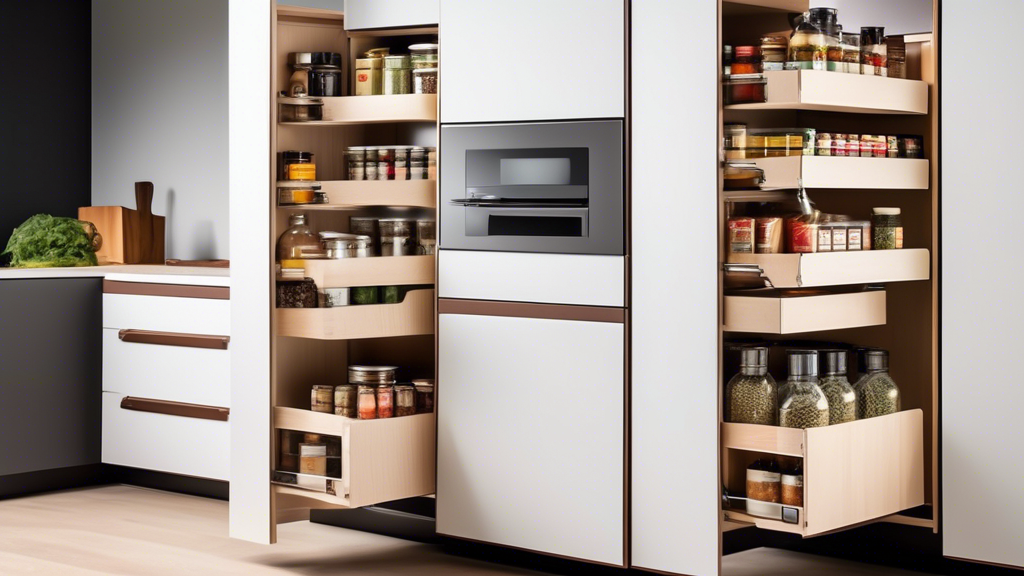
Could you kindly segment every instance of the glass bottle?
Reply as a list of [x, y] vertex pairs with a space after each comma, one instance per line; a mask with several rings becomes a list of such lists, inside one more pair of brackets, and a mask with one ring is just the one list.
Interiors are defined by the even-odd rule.
[[820, 352], [822, 363], [822, 377], [819, 382], [819, 386], [826, 397], [829, 407], [829, 424], [834, 425], [852, 421], [856, 419], [856, 394], [847, 377], [847, 352], [843, 350], [824, 350]]
[[827, 66], [827, 56], [828, 46], [825, 33], [812, 23], [809, 13], [805, 13], [802, 21], [793, 32], [788, 49], [788, 62], [790, 66], [799, 69], [825, 70]]
[[394, 414], [394, 385], [390, 384], [378, 384], [376, 392], [377, 418], [391, 418]]
[[277, 244], [277, 257], [280, 262], [291, 259], [298, 259], [309, 257], [310, 253], [319, 251], [321, 246], [319, 237], [311, 231], [307, 223], [305, 214], [291, 214], [289, 218], [289, 227], [280, 237]]
[[819, 29], [822, 33], [826, 49], [826, 70], [837, 71], [842, 61], [842, 52], [840, 40], [841, 27], [838, 23], [838, 12], [836, 8], [818, 7], [809, 9], [808, 16], [812, 24]]
[[899, 388], [889, 374], [889, 355], [887, 350], [863, 350], [863, 357], [864, 373], [854, 386], [857, 398], [857, 419], [869, 418], [891, 414], [901, 410], [901, 401]]
[[768, 425], [777, 425], [778, 407], [778, 389], [775, 381], [767, 371], [768, 351], [767, 347], [750, 347], [741, 350], [740, 372], [730, 379], [726, 388], [727, 403], [725, 419], [729, 422]]
[[377, 406], [376, 401], [377, 391], [375, 386], [369, 385], [360, 385], [358, 388], [358, 396], [357, 403], [359, 419], [377, 419]]
[[861, 56], [862, 74], [866, 75], [887, 76], [887, 49], [885, 41], [884, 27], [861, 27]]
[[793, 350], [788, 353], [789, 377], [780, 390], [780, 407], [779, 426], [794, 428], [806, 428], [826, 426], [829, 424], [829, 407], [827, 399], [818, 384], [818, 353], [812, 350]]

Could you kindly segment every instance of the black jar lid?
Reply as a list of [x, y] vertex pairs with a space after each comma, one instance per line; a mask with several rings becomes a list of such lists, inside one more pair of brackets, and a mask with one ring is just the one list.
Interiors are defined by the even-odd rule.
[[312, 152], [301, 151], [291, 150], [286, 151], [282, 151], [281, 154], [283, 159], [288, 160], [293, 160], [306, 161], [311, 162], [314, 156]]
[[861, 41], [862, 47], [865, 45], [879, 45], [883, 43], [885, 38], [884, 27], [861, 27]]
[[845, 375], [847, 372], [847, 351], [838, 349], [831, 349], [829, 350], [823, 350], [819, 351], [822, 362], [822, 368], [821, 373], [827, 375]]
[[768, 347], [745, 347], [740, 350], [740, 363], [741, 367], [766, 367], [768, 362]]
[[788, 358], [789, 372], [789, 376], [816, 376], [818, 373], [818, 353], [814, 350], [790, 350]]
[[889, 367], [889, 355], [888, 351], [879, 349], [865, 350], [863, 354], [865, 372], [866, 371], [873, 371], [882, 370], [887, 371]]
[[311, 65], [318, 65], [341, 66], [341, 57], [340, 53], [322, 52], [311, 52]]

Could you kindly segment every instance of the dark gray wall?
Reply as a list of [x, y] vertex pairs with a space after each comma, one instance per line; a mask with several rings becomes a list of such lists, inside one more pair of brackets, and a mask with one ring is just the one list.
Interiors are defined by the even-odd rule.
[[33, 0], [26, 2], [4, 2], [0, 26], [0, 75], [4, 79], [0, 93], [0, 172], [3, 176], [0, 194], [0, 253], [5, 247], [13, 229], [30, 216], [42, 212], [60, 216], [77, 217], [77, 207], [90, 205], [90, 61], [90, 2], [86, 0]]
[[97, 278], [46, 279], [0, 280], [0, 433], [0, 476], [99, 463], [101, 458], [102, 337], [102, 280]]

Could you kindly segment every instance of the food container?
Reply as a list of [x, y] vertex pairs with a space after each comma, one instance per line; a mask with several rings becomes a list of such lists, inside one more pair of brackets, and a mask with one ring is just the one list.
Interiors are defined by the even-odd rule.
[[377, 147], [378, 162], [377, 175], [377, 180], [393, 180], [395, 172], [394, 159], [394, 148], [390, 147]]
[[438, 44], [434, 43], [422, 43], [409, 46], [411, 67], [414, 69], [423, 69], [432, 68], [436, 70], [438, 66]]
[[399, 256], [412, 255], [416, 254], [415, 227], [415, 220], [399, 218], [379, 219], [381, 256]]
[[847, 250], [851, 251], [870, 250], [871, 246], [872, 227], [870, 221], [851, 221], [846, 223]]
[[390, 53], [390, 47], [378, 47], [367, 50], [364, 54], [364, 58], [371, 58], [382, 59]]
[[394, 414], [394, 385], [389, 383], [387, 384], [379, 384], [376, 389], [377, 419], [392, 418]]
[[394, 398], [395, 416], [399, 417], [413, 415], [416, 413], [416, 399], [414, 386], [407, 384], [394, 385]]
[[416, 413], [430, 413], [434, 411], [434, 379], [414, 379], [412, 383], [416, 391]]
[[861, 27], [860, 53], [861, 59], [861, 73], [865, 75], [887, 76], [888, 72], [887, 55], [887, 50], [885, 42], [884, 27]]
[[886, 158], [888, 147], [887, 137], [879, 135], [861, 135], [860, 140], [860, 157]]
[[355, 60], [355, 95], [359, 96], [366, 95], [379, 95], [383, 94], [383, 58], [361, 58]]
[[393, 285], [395, 286], [384, 286], [380, 287], [382, 293], [381, 298], [381, 303], [386, 304], [396, 304], [401, 302], [404, 298], [405, 294], [409, 291], [409, 287]]
[[724, 92], [723, 97], [725, 105], [752, 103], [761, 103], [766, 102], [766, 80], [762, 74], [755, 74], [735, 75], [730, 75], [723, 85]]
[[375, 286], [364, 286], [362, 287], [352, 287], [350, 290], [351, 304], [356, 305], [367, 305], [380, 304], [379, 288]]
[[409, 175], [409, 180], [427, 180], [427, 149], [424, 147], [411, 147], [408, 151]]
[[723, 132], [723, 146], [727, 160], [736, 159], [743, 159], [746, 157], [747, 139], [747, 124], [735, 123], [733, 124], [725, 124]]
[[829, 407], [829, 425], [835, 425], [850, 422], [856, 419], [856, 393], [847, 378], [847, 350], [838, 349], [834, 350], [820, 350], [819, 355], [822, 363], [821, 368], [821, 377], [819, 381], [819, 386], [826, 397]]
[[902, 36], [890, 36], [885, 39], [887, 62], [887, 76], [893, 78], [907, 79], [905, 38]]
[[327, 445], [323, 443], [303, 443], [299, 445], [299, 473], [305, 474], [327, 476]]
[[307, 225], [306, 214], [291, 214], [289, 218], [289, 228], [279, 237], [277, 245], [277, 255], [279, 263], [287, 260], [308, 258], [321, 252], [320, 240]]
[[769, 35], [761, 38], [761, 45], [762, 67], [763, 71], [780, 71], [784, 69], [784, 65], [787, 57], [788, 44], [788, 40], [785, 36], [777, 35]]
[[348, 381], [350, 384], [363, 385], [393, 384], [395, 381], [396, 372], [398, 368], [393, 366], [352, 365], [348, 367]]
[[803, 507], [803, 476], [801, 468], [797, 468], [786, 472], [781, 475], [781, 501], [783, 505], [798, 507]]
[[791, 129], [771, 129], [749, 130], [746, 139], [747, 147], [745, 154], [747, 158], [760, 158], [794, 156], [804, 155], [804, 130], [799, 128]]
[[410, 147], [404, 146], [399, 146], [395, 148], [395, 180], [409, 180], [409, 169], [408, 158]]
[[723, 186], [725, 190], [748, 189], [758, 189], [764, 181], [764, 170], [758, 167], [754, 164], [749, 164], [733, 162], [727, 162], [723, 170]]
[[815, 151], [817, 156], [832, 156], [833, 137], [833, 133], [822, 132], [816, 133], [816, 142]]
[[818, 385], [818, 353], [813, 350], [790, 350], [789, 355], [789, 377], [780, 389], [780, 409], [779, 426], [803, 429], [829, 425], [829, 409], [827, 400]]
[[875, 250], [902, 249], [904, 232], [901, 217], [901, 209], [894, 207], [877, 207], [872, 209], [872, 222], [873, 234], [872, 245]]
[[791, 253], [813, 253], [818, 251], [818, 244], [817, 246], [819, 224], [816, 218], [812, 215], [802, 215], [786, 219], [788, 251]]
[[729, 249], [730, 253], [737, 253], [754, 254], [754, 249], [755, 219], [748, 217], [733, 217], [728, 220], [728, 229]]
[[372, 256], [372, 240], [369, 236], [365, 236], [345, 233], [324, 231], [319, 233], [320, 240], [322, 244], [328, 259], [359, 258]]
[[337, 97], [342, 95], [341, 82], [341, 67], [332, 65], [313, 65], [309, 72], [309, 78], [308, 93], [311, 96], [326, 97]]
[[365, 180], [366, 147], [360, 146], [351, 146], [345, 148], [345, 155], [347, 166], [347, 174], [348, 180]]
[[278, 201], [278, 206], [301, 205], [305, 205], [318, 203], [317, 192], [321, 190], [321, 183], [314, 181], [282, 181], [277, 183]]
[[778, 410], [778, 394], [776, 382], [768, 372], [767, 366], [768, 356], [768, 347], [748, 347], [740, 349], [740, 372], [730, 379], [726, 387], [726, 421], [731, 422], [773, 426], [777, 424]]
[[875, 349], [862, 351], [862, 360], [864, 368], [863, 374], [854, 386], [857, 397], [857, 419], [863, 419], [892, 414], [901, 410], [901, 397], [900, 390], [889, 374], [889, 353], [884, 350]]
[[339, 385], [334, 388], [334, 414], [350, 418], [356, 418], [358, 415], [358, 387], [354, 385]]
[[886, 158], [900, 158], [899, 149], [898, 138], [895, 136], [886, 136], [887, 145], [887, 149]]
[[817, 131], [813, 128], [803, 129], [803, 156], [811, 156], [815, 155], [815, 151], [817, 139]]
[[773, 459], [760, 458], [746, 470], [746, 498], [762, 502], [781, 503], [781, 475], [778, 465]]
[[[280, 180], [288, 180], [287, 176], [290, 166], [294, 164], [314, 164], [314, 154], [311, 152], [292, 150], [279, 152], [278, 174]], [[310, 179], [315, 180], [315, 178]]]
[[416, 253], [420, 255], [431, 255], [436, 254], [436, 222], [433, 220], [417, 220], [416, 224], [417, 230], [416, 239], [417, 237], [417, 246]]
[[437, 151], [436, 147], [425, 147], [427, 164], [426, 179], [431, 180], [437, 180]]
[[367, 146], [365, 149], [365, 180], [378, 180], [378, 161], [379, 155], [378, 153], [379, 147], [375, 146]]
[[792, 69], [821, 70], [827, 70], [828, 52], [829, 44], [825, 32], [811, 22], [809, 14], [805, 14], [803, 21], [795, 30], [789, 42], [787, 62], [787, 67]]
[[409, 55], [389, 55], [384, 57], [384, 64], [383, 93], [386, 95], [407, 94], [411, 93], [411, 64]]
[[311, 410], [315, 412], [330, 413], [334, 412], [333, 396], [334, 398], [334, 390], [333, 386], [325, 385], [313, 385], [311, 392]]
[[921, 136], [897, 136], [897, 144], [900, 158], [923, 158], [923, 151], [922, 147], [923, 141]]
[[308, 95], [308, 73], [312, 66], [312, 53], [307, 52], [303, 53], [289, 53], [289, 64], [293, 71], [289, 81], [289, 87], [287, 93], [290, 96], [304, 96]]
[[782, 253], [784, 245], [783, 220], [781, 217], [763, 217], [755, 219], [755, 253], [762, 254], [773, 254]]
[[308, 97], [279, 97], [279, 120], [283, 122], [299, 122], [318, 121], [323, 119], [323, 100], [320, 98]]
[[357, 415], [358, 419], [377, 419], [377, 410], [376, 399], [377, 395], [376, 386], [370, 385], [359, 385], [357, 391]]
[[378, 252], [376, 248], [379, 243], [379, 234], [378, 219], [370, 217], [349, 217], [349, 230], [351, 234], [368, 237], [370, 240], [370, 255], [373, 256]]
[[276, 304], [277, 308], [318, 308], [318, 294], [315, 282], [311, 279], [279, 281], [277, 281], [277, 293]]
[[438, 68], [415, 68], [412, 70], [413, 82], [413, 93], [418, 94], [437, 94], [437, 88]]
[[329, 308], [340, 307], [349, 305], [350, 292], [350, 288], [324, 288], [320, 294], [320, 308]]
[[840, 68], [841, 72], [856, 74], [861, 74], [860, 53], [860, 34], [849, 32], [842, 32], [840, 36], [840, 42], [843, 53], [842, 56], [843, 64]]
[[731, 75], [735, 75], [758, 74], [762, 72], [761, 65], [761, 50], [759, 46], [735, 46], [735, 58], [731, 67]]

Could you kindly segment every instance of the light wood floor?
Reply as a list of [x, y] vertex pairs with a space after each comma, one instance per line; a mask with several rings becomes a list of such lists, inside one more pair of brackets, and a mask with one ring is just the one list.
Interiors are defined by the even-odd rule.
[[[0, 575], [141, 575], [145, 576], [182, 575], [377, 575], [523, 575], [536, 573], [444, 554], [433, 546], [304, 522], [281, 525], [278, 530], [278, 545], [266, 546], [228, 539], [226, 502], [124, 486], [106, 486], [0, 501]], [[827, 573], [831, 576], [904, 575], [913, 574], [775, 550], [761, 549], [728, 556], [722, 565], [725, 576], [807, 576]]]

